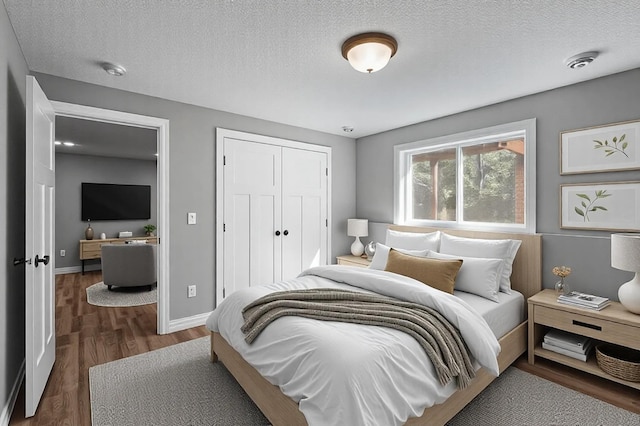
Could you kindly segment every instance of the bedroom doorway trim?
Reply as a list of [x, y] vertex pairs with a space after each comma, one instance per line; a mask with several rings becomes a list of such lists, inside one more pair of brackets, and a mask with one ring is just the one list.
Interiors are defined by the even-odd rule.
[[51, 101], [56, 115], [61, 116], [150, 129], [155, 129], [157, 133], [157, 147], [158, 151], [157, 168], [157, 222], [162, 234], [162, 244], [158, 244], [158, 290], [157, 313], [157, 334], [166, 334], [175, 330], [171, 326], [169, 318], [170, 296], [170, 278], [169, 261], [170, 236], [169, 203], [169, 120], [160, 118], [135, 114], [56, 101]]

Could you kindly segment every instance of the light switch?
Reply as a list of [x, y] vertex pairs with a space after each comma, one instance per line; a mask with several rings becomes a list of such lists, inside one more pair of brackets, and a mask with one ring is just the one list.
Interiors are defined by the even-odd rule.
[[196, 214], [195, 212], [191, 212], [189, 213], [188, 214], [188, 225], [195, 225], [196, 223]]

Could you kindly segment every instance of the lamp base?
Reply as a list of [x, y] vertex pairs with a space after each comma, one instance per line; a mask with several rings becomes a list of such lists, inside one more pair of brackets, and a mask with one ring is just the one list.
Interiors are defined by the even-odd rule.
[[352, 255], [357, 256], [361, 256], [364, 252], [364, 246], [361, 241], [359, 237], [355, 237], [355, 241], [354, 242], [351, 246], [351, 251]]
[[632, 280], [622, 285], [619, 289], [618, 293], [618, 297], [620, 302], [625, 308], [631, 312], [636, 314], [640, 314], [640, 280], [637, 272]]

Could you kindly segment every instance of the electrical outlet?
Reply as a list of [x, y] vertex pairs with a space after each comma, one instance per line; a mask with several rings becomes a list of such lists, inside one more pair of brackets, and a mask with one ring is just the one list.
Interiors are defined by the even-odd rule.
[[60, 255], [61, 257], [65, 257], [66, 255], [66, 250], [60, 250]]
[[188, 298], [196, 297], [196, 285], [189, 285], [188, 288]]

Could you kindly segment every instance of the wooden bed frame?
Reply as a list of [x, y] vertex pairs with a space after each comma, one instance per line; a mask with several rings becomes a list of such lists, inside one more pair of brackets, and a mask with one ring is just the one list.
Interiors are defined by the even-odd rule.
[[[265, 379], [232, 348], [219, 333], [211, 332], [211, 362], [221, 361], [271, 423], [276, 426], [307, 425], [306, 419], [298, 408], [298, 404]], [[523, 234], [488, 232], [390, 225], [390, 229], [407, 232], [431, 232], [439, 230], [452, 235], [474, 238], [495, 239], [517, 239], [523, 241], [514, 261], [511, 279], [512, 287], [524, 295], [525, 300], [541, 290], [541, 236], [537, 234]], [[443, 425], [457, 414], [476, 396], [482, 392], [495, 378], [484, 369], [481, 369], [468, 387], [455, 393], [444, 402], [426, 409], [421, 417], [409, 419], [405, 425]], [[501, 373], [527, 350], [527, 321], [519, 325], [499, 340], [502, 350], [497, 358]]]

